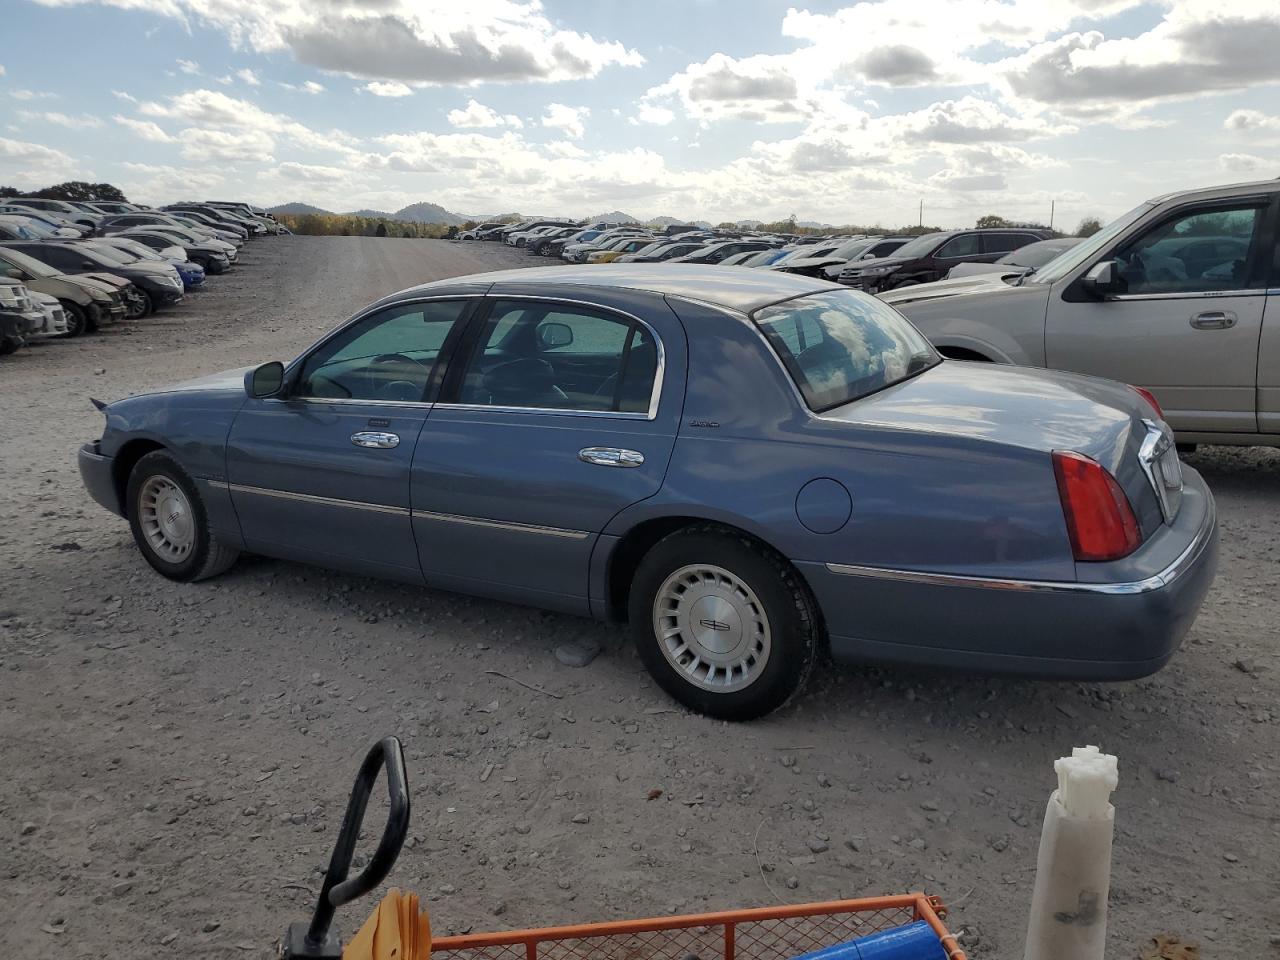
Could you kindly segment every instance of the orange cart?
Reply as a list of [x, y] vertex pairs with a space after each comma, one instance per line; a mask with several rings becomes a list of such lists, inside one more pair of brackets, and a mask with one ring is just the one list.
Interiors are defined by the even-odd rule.
[[[966, 960], [965, 954], [943, 924], [947, 912], [940, 899], [919, 892], [900, 895], [620, 921], [451, 936], [431, 939], [432, 960], [790, 960], [798, 955], [918, 921], [925, 921], [936, 933], [949, 960]], [[284, 960], [335, 960], [342, 957], [341, 941], [331, 925], [335, 909], [375, 889], [388, 876], [408, 831], [409, 799], [401, 744], [390, 736], [371, 749], [360, 769], [311, 922], [292, 924], [281, 947]], [[363, 872], [353, 879], [347, 876], [373, 783], [385, 768], [390, 802], [389, 821], [376, 851]]]

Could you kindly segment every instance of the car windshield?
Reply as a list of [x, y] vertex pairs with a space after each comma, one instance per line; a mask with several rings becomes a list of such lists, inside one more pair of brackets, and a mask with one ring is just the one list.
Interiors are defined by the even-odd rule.
[[1122, 215], [1082, 242], [1062, 253], [1037, 270], [1024, 280], [1033, 283], [1054, 283], [1093, 257], [1098, 252], [1107, 247], [1116, 237], [1155, 206], [1149, 201], [1141, 204]]
[[90, 250], [98, 255], [100, 259], [118, 265], [126, 265], [137, 261], [138, 257], [128, 252], [107, 243], [99, 244], [83, 244], [82, 248]]
[[995, 263], [1000, 264], [1009, 264], [1037, 269], [1050, 262], [1064, 251], [1078, 244], [1080, 240], [1076, 238], [1058, 239], [1036, 242], [1002, 256]]
[[32, 276], [45, 278], [57, 276], [59, 272], [43, 262], [29, 256], [21, 251], [5, 248], [0, 251], [0, 263], [7, 263], [24, 271]]
[[873, 239], [865, 238], [858, 239], [849, 241], [832, 251], [831, 256], [834, 258], [840, 258], [846, 260], [851, 259], [869, 248], [874, 241]]
[[55, 236], [55, 229], [44, 223], [33, 218], [17, 216], [4, 216], [5, 220], [10, 226], [25, 232], [32, 238], [46, 239]]
[[938, 232], [922, 235], [908, 242], [889, 255], [897, 258], [914, 258], [927, 255], [937, 246], [939, 242], [946, 234]]
[[905, 318], [883, 302], [857, 291], [845, 290], [804, 296], [760, 309], [752, 317], [782, 361], [809, 406], [815, 413], [848, 403], [913, 376], [939, 363], [940, 358], [928, 341]]

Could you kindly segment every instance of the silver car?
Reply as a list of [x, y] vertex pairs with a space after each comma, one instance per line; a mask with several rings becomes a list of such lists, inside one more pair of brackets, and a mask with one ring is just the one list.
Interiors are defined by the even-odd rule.
[[921, 285], [880, 295], [909, 317], [945, 356], [1036, 366], [1087, 373], [1144, 387], [1155, 395], [1180, 443], [1280, 444], [1280, 179], [1173, 193], [1144, 202], [1017, 284]]

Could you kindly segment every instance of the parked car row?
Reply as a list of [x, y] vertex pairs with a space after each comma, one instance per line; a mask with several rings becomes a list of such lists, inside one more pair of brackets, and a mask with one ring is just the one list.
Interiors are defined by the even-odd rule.
[[0, 355], [8, 354], [38, 338], [80, 336], [124, 319], [138, 319], [183, 301], [186, 294], [203, 286], [208, 275], [225, 273], [237, 262], [240, 249], [249, 238], [280, 232], [274, 220], [246, 204], [213, 201], [177, 203], [158, 210], [123, 202], [72, 203], [38, 198], [15, 198], [0, 205]]
[[[491, 240], [526, 249], [532, 255], [562, 259], [571, 263], [649, 263], [664, 262], [755, 267], [834, 281], [872, 293], [944, 279], [960, 266], [1014, 278], [1062, 251], [1064, 240], [1038, 228], [980, 228], [932, 233], [919, 236], [874, 236], [808, 237], [702, 230], [692, 226], [671, 226], [657, 234], [636, 224], [574, 223], [545, 218], [513, 224], [486, 223], [459, 235], [459, 239]], [[1050, 245], [1026, 261], [1007, 259], [1016, 251], [1041, 244]]]

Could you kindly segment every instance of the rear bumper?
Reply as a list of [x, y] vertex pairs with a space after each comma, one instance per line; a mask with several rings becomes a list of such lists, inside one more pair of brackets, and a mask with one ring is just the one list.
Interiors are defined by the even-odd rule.
[[[1107, 583], [1067, 583], [983, 578], [816, 563], [799, 563], [826, 617], [834, 658], [848, 661], [876, 661], [1007, 674], [1081, 680], [1125, 680], [1150, 675], [1169, 662], [1193, 623], [1216, 572], [1218, 545], [1215, 504], [1199, 475], [1190, 472], [1180, 515], [1165, 536], [1178, 538], [1177, 554], [1139, 579]], [[1169, 543], [1151, 546], [1167, 558]]]
[[114, 481], [114, 459], [100, 453], [97, 441], [80, 446], [78, 453], [78, 464], [83, 484], [94, 501], [112, 513], [123, 516], [120, 500]]

